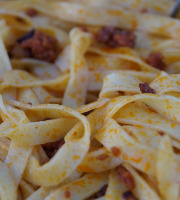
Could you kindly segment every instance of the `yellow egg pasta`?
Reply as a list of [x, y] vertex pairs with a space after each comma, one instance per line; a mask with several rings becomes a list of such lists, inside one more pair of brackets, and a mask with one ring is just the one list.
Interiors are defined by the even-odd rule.
[[180, 194], [180, 29], [179, 14], [176, 18], [168, 17], [176, 2], [175, 0], [66, 0], [5, 0], [0, 2], [0, 200], [180, 200]]

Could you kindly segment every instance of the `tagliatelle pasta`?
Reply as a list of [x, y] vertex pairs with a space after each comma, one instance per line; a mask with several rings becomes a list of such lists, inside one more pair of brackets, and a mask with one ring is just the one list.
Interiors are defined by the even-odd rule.
[[180, 20], [168, 16], [175, 4], [175, 0], [111, 0], [88, 0], [52, 0], [0, 1], [0, 169], [0, 200], [7, 200], [170, 200], [180, 200], [180, 50]]

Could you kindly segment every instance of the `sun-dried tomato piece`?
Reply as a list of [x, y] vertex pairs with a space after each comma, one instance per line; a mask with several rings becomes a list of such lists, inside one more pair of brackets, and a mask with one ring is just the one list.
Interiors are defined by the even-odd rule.
[[135, 41], [136, 37], [134, 33], [134, 32], [127, 30], [122, 30], [117, 28], [111, 27], [104, 27], [100, 29], [96, 35], [96, 38], [99, 43], [102, 43], [108, 46], [113, 47], [127, 47], [134, 48], [135, 44]]
[[116, 42], [117, 42], [118, 46], [123, 46], [127, 47], [134, 48], [135, 44], [135, 40], [136, 38], [135, 34], [131, 31], [123, 30], [116, 30], [113, 36], [113, 40]]
[[35, 31], [35, 32], [31, 37], [27, 39], [26, 36], [25, 36], [18, 40], [19, 41], [21, 46], [25, 51], [29, 51], [30, 57], [37, 59], [43, 60], [49, 62], [54, 62], [59, 52], [59, 48], [58, 43], [56, 39], [40, 31]]

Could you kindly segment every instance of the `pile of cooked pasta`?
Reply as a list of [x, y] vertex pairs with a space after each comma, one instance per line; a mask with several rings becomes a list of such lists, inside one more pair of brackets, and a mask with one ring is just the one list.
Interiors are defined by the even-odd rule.
[[0, 199], [5, 200], [124, 200], [180, 200], [180, 20], [167, 17], [175, 4], [175, 0], [87, 0], [69, 0], [65, 1], [55, 0], [16, 0], [12, 1], [0, 1], [0, 148]]

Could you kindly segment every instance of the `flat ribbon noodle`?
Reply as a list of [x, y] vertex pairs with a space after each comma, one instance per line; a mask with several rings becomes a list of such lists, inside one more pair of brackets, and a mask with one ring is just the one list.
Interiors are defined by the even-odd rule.
[[[104, 79], [107, 75], [116, 74], [117, 77], [119, 73], [121, 78], [121, 74], [124, 75], [124, 74], [128, 76], [133, 76], [133, 79], [136, 78], [142, 81], [143, 82], [150, 82], [155, 78], [157, 74], [155, 73], [147, 72], [143, 71], [127, 70], [102, 70], [104, 71], [98, 70], [92, 70], [94, 71], [89, 71], [88, 78], [88, 82], [89, 82], [88, 86], [88, 90], [91, 91], [97, 91], [102, 89], [103, 83], [103, 78], [105, 83], [106, 80]], [[136, 91], [138, 90], [135, 86], [134, 90]], [[102, 93], [104, 92], [102, 91], [101, 91]], [[120, 82], [120, 79], [119, 80]], [[113, 80], [112, 81], [113, 83]]]
[[108, 119], [106, 123], [95, 136], [97, 140], [103, 144], [109, 151], [113, 153], [112, 149], [115, 147], [119, 150], [115, 156], [121, 160], [126, 161], [130, 163], [137, 168], [149, 174], [155, 174], [155, 168], [154, 164], [156, 163], [156, 157], [155, 150], [151, 148], [137, 142], [130, 136], [128, 134], [116, 121], [112, 119]]
[[112, 170], [109, 176], [109, 181], [107, 190], [105, 195], [105, 199], [108, 200], [114, 199], [118, 199], [122, 200], [123, 198], [123, 193], [127, 191], [128, 189], [125, 185], [121, 183], [119, 179], [118, 174], [116, 171], [117, 170]]
[[96, 173], [108, 170], [113, 168], [121, 164], [122, 162], [123, 161], [118, 158], [114, 157], [111, 153], [104, 148], [101, 148], [99, 149], [88, 153], [82, 161], [80, 165], [78, 166], [78, 170], [82, 171], [83, 172], [92, 173]]
[[155, 89], [156, 93], [161, 94], [159, 95], [164, 94], [165, 94], [169, 92], [175, 92], [180, 93], [180, 75], [176, 74], [177, 75], [169, 75], [161, 77], [151, 84], [152, 88]]
[[[67, 191], [70, 193], [71, 197], [72, 200], [80, 199], [84, 199], [101, 189], [103, 185], [104, 185], [108, 182], [108, 178], [107, 173], [101, 173], [97, 174], [88, 174], [77, 180], [69, 184], [63, 186], [53, 192], [48, 196], [44, 199], [46, 200], [50, 200], [53, 199], [58, 200], [59, 198], [63, 200], [66, 200], [65, 192]], [[94, 181], [93, 184], [92, 183], [91, 185], [92, 181]]]
[[[22, 144], [19, 144], [17, 143], [13, 140], [12, 139], [9, 151], [7, 156], [5, 162], [10, 168], [13, 173], [15, 180], [17, 184], [18, 185], [22, 177], [22, 176], [30, 155], [32, 152], [32, 147], [28, 146], [28, 145], [25, 147], [24, 148]], [[22, 101], [24, 99], [21, 97], [27, 96], [25, 97], [29, 100], [25, 99], [25, 102], [29, 101], [28, 100], [34, 103], [34, 104], [39, 102], [37, 101], [35, 96], [30, 89], [25, 89], [21, 91], [21, 95], [19, 96], [19, 100]], [[28, 123], [29, 121], [28, 119], [23, 112], [19, 110], [15, 110], [17, 113], [17, 117], [19, 114], [20, 118], [18, 125], [17, 123], [16, 126], [17, 126], [20, 124]], [[20, 131], [20, 135], [21, 134], [24, 132]]]
[[106, 56], [118, 57], [119, 58], [125, 60], [131, 61], [138, 64], [140, 68], [144, 71], [147, 71], [157, 73], [159, 72], [159, 70], [149, 65], [141, 59], [140, 58], [136, 51], [133, 50], [129, 48], [124, 47], [118, 48], [112, 49], [114, 48], [107, 48], [107, 47], [99, 49], [95, 48], [92, 47], [90, 50], [91, 52]]
[[110, 101], [110, 102], [107, 106], [106, 117], [112, 117], [120, 108], [129, 103], [136, 101], [141, 102], [147, 105], [155, 111], [160, 114], [166, 117], [171, 120], [176, 120], [174, 121], [180, 122], [180, 113], [178, 108], [180, 104], [180, 99], [172, 96], [166, 95], [163, 96], [150, 94], [138, 94], [140, 95], [129, 96], [131, 97], [126, 96], [115, 98]]
[[[53, 188], [54, 190], [58, 187], [56, 186], [52, 187], [41, 187], [38, 189], [27, 198], [27, 200], [36, 200], [36, 199], [40, 200], [44, 200], [45, 198], [46, 197], [47, 197], [52, 190]], [[76, 171], [73, 172], [73, 173], [60, 184], [61, 185], [67, 184], [72, 182], [79, 178], [81, 178], [79, 177], [83, 174]]]
[[157, 130], [158, 131], [162, 131], [165, 133], [169, 134], [170, 136], [179, 140], [179, 132], [180, 124], [173, 120], [169, 120], [166, 118], [153, 111], [151, 108], [144, 106], [144, 107], [136, 103], [135, 104], [131, 103], [131, 104], [126, 105], [115, 114], [114, 118], [120, 123], [136, 125], [138, 125], [153, 128]]
[[[179, 194], [179, 184], [173, 181], [173, 179], [176, 179], [175, 175], [176, 173], [178, 163], [176, 161], [175, 154], [174, 156], [173, 150], [171, 144], [170, 138], [167, 136], [165, 136], [160, 142], [160, 148], [158, 152], [158, 156], [157, 167], [156, 172], [157, 178], [159, 185], [160, 192], [163, 198], [163, 199], [167, 200], [169, 198], [174, 199], [174, 200], [178, 198]], [[165, 166], [169, 167], [168, 168], [168, 173], [166, 173]]]
[[[83, 200], [93, 198], [97, 200], [124, 199], [128, 196], [133, 199], [178, 200], [180, 192], [180, 138], [179, 134], [180, 124], [180, 57], [180, 44], [179, 40], [180, 32], [179, 14], [174, 18], [168, 16], [176, 1], [161, 0], [157, 1], [147, 0], [136, 1], [102, 0], [71, 0], [65, 1], [49, 0], [16, 0], [0, 2], [0, 106], [0, 184], [1, 200], [39, 200], [66, 199]], [[142, 89], [154, 89], [153, 94], [143, 93], [148, 92]], [[52, 62], [48, 62], [45, 55], [54, 57]], [[57, 42], [58, 49], [50, 44], [53, 40]], [[146, 83], [147, 88], [141, 88], [140, 83]], [[35, 30], [35, 35], [26, 33]], [[132, 188], [127, 185], [133, 181]], [[25, 39], [22, 43], [18, 38]], [[41, 35], [36, 34], [39, 30]]]
[[0, 39], [0, 53], [1, 65], [0, 70], [1, 74], [12, 69], [10, 62], [8, 58], [7, 51], [6, 53], [5, 47], [1, 38]]
[[1, 161], [0, 162], [0, 185], [1, 197], [2, 199], [11, 200], [16, 200], [17, 196], [16, 184], [12, 175], [10, 171], [6, 165]]
[[160, 200], [160, 197], [159, 196], [150, 186], [138, 173], [134, 168], [129, 165], [125, 164], [125, 167], [130, 171], [133, 176], [135, 180], [136, 185], [135, 192], [135, 193], [139, 199], [145, 199], [149, 200], [153, 199], [156, 200]]
[[24, 199], [25, 197], [25, 199], [29, 197], [31, 194], [35, 192], [35, 191], [30, 184], [23, 180], [21, 180], [20, 184], [21, 192]]
[[27, 31], [29, 31], [31, 29], [32, 23], [31, 21], [25, 14], [7, 10], [1, 10], [0, 8], [0, 17], [4, 18], [4, 20], [8, 22], [12, 27], [18, 30]]
[[[90, 7], [86, 7], [85, 5], [81, 5], [72, 3], [64, 2], [59, 2], [51, 5], [53, 10], [54, 10], [53, 14], [64, 20], [71, 21], [84, 24], [104, 26], [108, 26], [108, 25], [117, 27], [119, 26], [125, 29], [133, 29], [135, 28], [139, 30], [143, 30], [149, 33], [157, 34], [161, 36], [165, 36], [177, 38], [179, 35], [180, 24], [178, 20], [172, 19], [167, 17], [150, 14], [141, 14], [129, 11], [122, 8], [114, 9], [103, 8], [94, 6]], [[153, 26], [149, 25], [153, 23]], [[156, 23], [154, 24], [154, 20]]]
[[[75, 140], [71, 139], [72, 136], [70, 135], [67, 141], [50, 161], [41, 167], [36, 159], [36, 158], [31, 156], [28, 163], [24, 173], [25, 178], [30, 182], [38, 185], [47, 186], [51, 186], [61, 182], [73, 172], [73, 171], [81, 161], [87, 152], [89, 148], [90, 127], [89, 123], [86, 118], [75, 111], [68, 108], [69, 107], [54, 105], [44, 105], [30, 106], [22, 104], [16, 104], [20, 107], [24, 109], [29, 112], [36, 113], [40, 116], [54, 118], [62, 117], [63, 116], [70, 117], [74, 116], [81, 121], [84, 127], [84, 136], [77, 137], [79, 133], [81, 135], [82, 133], [78, 131], [79, 129], [76, 130], [77, 135]], [[65, 160], [62, 163], [62, 157]]]
[[3, 81], [0, 86], [0, 89], [3, 89], [9, 87], [15, 87], [20, 88], [36, 86], [47, 86], [48, 88], [52, 88], [58, 91], [65, 90], [66, 87], [69, 79], [69, 74], [63, 74], [63, 75], [56, 78], [57, 79], [49, 80], [41, 80], [38, 78], [22, 70], [14, 70], [4, 74], [3, 79]]
[[141, 81], [138, 79], [134, 77], [124, 74], [118, 74], [113, 73], [108, 75], [104, 78], [103, 88], [102, 86], [102, 88], [99, 96], [108, 98], [109, 95], [111, 95], [111, 93], [119, 91], [119, 92], [123, 92], [136, 93], [140, 93], [140, 90], [138, 86]]
[[[123, 125], [123, 127], [129, 134], [133, 135], [133, 137], [137, 139], [140, 143], [145, 144], [152, 147], [153, 148], [158, 149], [159, 147], [159, 143], [162, 138], [162, 135], [166, 132], [160, 132], [162, 131], [159, 132], [155, 129], [149, 128], [146, 126], [136, 125], [134, 126], [130, 125]], [[172, 143], [173, 146], [178, 148], [178, 149], [180, 148], [180, 144], [177, 140], [173, 140]], [[163, 134], [161, 135], [160, 135], [161, 133]]]
[[85, 102], [87, 86], [88, 76], [88, 71], [86, 62], [83, 55], [89, 46], [90, 44], [90, 39], [91, 39], [89, 34], [85, 33], [78, 29], [73, 29], [70, 34], [71, 40], [71, 52], [70, 57], [71, 55], [70, 69], [71, 77], [70, 79], [64, 95], [63, 101], [63, 105], [70, 106], [68, 107], [74, 108], [83, 105]]
[[[101, 0], [97, 1], [95, 0], [89, 1], [83, 0], [79, 0], [78, 2], [79, 4], [83, 4], [89, 6], [99, 6], [116, 8], [119, 7], [129, 7], [129, 9], [141, 11], [141, 10], [146, 8], [150, 11], [148, 12], [155, 12], [163, 14], [169, 14], [174, 4], [173, 4], [174, 2], [166, 0], [160, 0], [157, 2], [156, 2], [149, 0], [141, 0], [141, 3], [137, 2], [139, 1], [129, 0], [123, 1], [115, 0], [111, 0], [111, 2], [108, 1], [110, 0]], [[77, 3], [77, 1], [75, 0], [70, 0], [67, 2], [72, 2]]]

